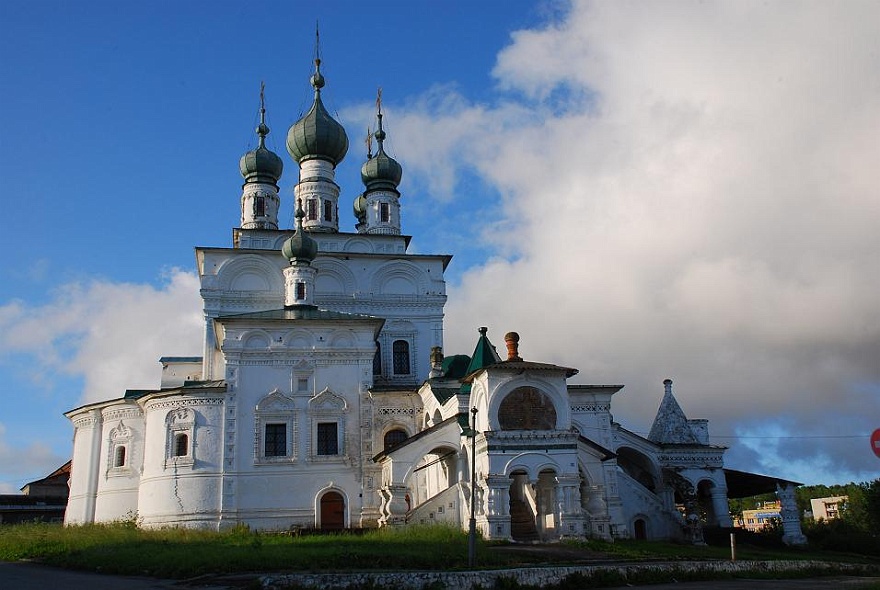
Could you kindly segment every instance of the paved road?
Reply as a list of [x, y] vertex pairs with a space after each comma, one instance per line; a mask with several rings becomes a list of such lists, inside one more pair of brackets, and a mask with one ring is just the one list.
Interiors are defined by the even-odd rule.
[[[184, 588], [199, 588], [207, 590], [230, 590], [244, 588], [249, 581], [253, 581], [257, 576], [243, 576], [214, 581], [210, 579], [179, 581], [140, 577], [107, 575], [66, 570], [28, 563], [14, 563], [0, 562], [0, 590], [36, 589], [83, 590], [180, 590]], [[787, 580], [731, 580], [679, 583], [643, 586], [648, 590], [819, 590], [837, 589], [852, 590], [872, 588], [880, 588], [880, 578], [860, 577], [830, 577], [826, 578]], [[626, 590], [633, 587], [620, 587], [612, 590]]]
[[67, 570], [36, 564], [20, 562], [12, 563], [0, 562], [0, 590], [29, 590], [33, 589], [54, 590], [162, 590], [189, 588], [201, 588], [207, 590], [227, 590], [244, 587], [247, 580], [253, 580], [256, 576], [250, 576], [240, 584], [212, 584], [207, 579], [205, 584], [200, 584], [198, 580], [180, 581], [141, 577], [108, 575]]
[[[875, 589], [880, 588], [880, 578], [862, 577], [839, 577], [833, 577], [790, 580], [778, 580], [748, 579], [659, 584], [640, 587], [646, 590], [842, 590]], [[632, 586], [611, 588], [605, 590], [631, 590]]]

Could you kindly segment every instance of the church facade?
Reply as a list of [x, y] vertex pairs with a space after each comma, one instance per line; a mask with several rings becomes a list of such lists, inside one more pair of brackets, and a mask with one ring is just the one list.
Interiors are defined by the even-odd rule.
[[154, 390], [126, 390], [125, 396], [67, 411], [75, 431], [67, 524], [114, 521], [135, 515], [144, 527], [182, 526], [220, 530], [241, 524], [266, 531], [299, 528], [337, 529], [442, 522], [467, 527], [472, 511], [483, 538], [528, 541], [578, 537], [699, 540], [702, 524], [730, 526], [723, 461], [725, 448], [709, 444], [707, 421], [687, 419], [666, 380], [655, 421], [648, 438], [632, 433], [611, 418], [612, 399], [623, 386], [570, 384], [577, 369], [522, 358], [517, 333], [505, 334], [503, 354], [498, 353], [485, 328], [477, 330], [473, 353], [443, 356], [445, 270], [452, 257], [408, 253], [409, 237], [401, 233], [401, 165], [385, 152], [381, 108], [377, 111], [376, 154], [368, 153], [362, 168], [363, 191], [354, 202], [354, 232], [342, 231], [336, 168], [348, 151], [347, 133], [322, 105], [321, 93], [325, 82], [316, 59], [312, 109], [289, 129], [285, 145], [300, 174], [294, 192], [295, 228], [279, 228], [281, 158], [266, 147], [265, 110], [261, 107], [258, 147], [242, 156], [241, 218], [231, 246], [195, 249], [205, 320], [202, 357], [162, 357], [162, 383]]

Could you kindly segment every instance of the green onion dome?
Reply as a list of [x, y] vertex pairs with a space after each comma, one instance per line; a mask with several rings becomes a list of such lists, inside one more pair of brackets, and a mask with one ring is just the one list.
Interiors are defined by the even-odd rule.
[[367, 205], [367, 199], [363, 194], [359, 194], [354, 200], [353, 207], [353, 211], [355, 216], [359, 223], [363, 223], [366, 221]]
[[386, 135], [382, 127], [382, 113], [378, 112], [378, 128], [374, 135], [377, 140], [378, 146], [377, 154], [366, 161], [363, 165], [361, 171], [361, 179], [368, 190], [385, 188], [396, 190], [402, 178], [402, 167], [396, 160], [386, 154], [384, 150], [384, 140]]
[[269, 129], [262, 120], [256, 131], [260, 138], [258, 147], [246, 153], [241, 157], [239, 165], [241, 174], [247, 183], [266, 183], [277, 184], [283, 170], [283, 162], [280, 157], [265, 146], [265, 137], [269, 134]]
[[320, 96], [320, 92], [325, 83], [324, 78], [319, 70], [320, 60], [315, 59], [316, 71], [311, 78], [311, 83], [315, 90], [315, 97], [313, 105], [306, 115], [290, 127], [287, 136], [287, 149], [292, 158], [298, 163], [311, 159], [322, 159], [330, 162], [335, 166], [345, 158], [348, 147], [348, 139], [344, 129], [329, 113], [324, 106]]
[[309, 236], [302, 226], [302, 221], [305, 215], [301, 205], [301, 200], [298, 199], [296, 215], [296, 229], [294, 235], [289, 238], [283, 243], [281, 251], [283, 256], [292, 262], [310, 262], [314, 260], [317, 255], [318, 247], [317, 242]]
[[277, 185], [283, 170], [283, 163], [280, 157], [265, 147], [265, 138], [271, 132], [264, 119], [266, 114], [264, 93], [265, 85], [261, 83], [260, 96], [260, 122], [255, 131], [259, 137], [258, 147], [254, 150], [249, 151], [242, 156], [239, 163], [240, 171], [246, 183], [271, 183]]

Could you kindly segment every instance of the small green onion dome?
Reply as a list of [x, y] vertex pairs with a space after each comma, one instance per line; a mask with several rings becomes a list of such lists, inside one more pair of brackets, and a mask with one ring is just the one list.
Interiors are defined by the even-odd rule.
[[261, 122], [256, 131], [260, 137], [260, 142], [257, 148], [246, 153], [241, 157], [239, 165], [241, 174], [246, 182], [265, 183], [277, 184], [283, 172], [283, 162], [279, 156], [265, 147], [265, 137], [269, 132], [269, 128]]
[[402, 167], [398, 162], [386, 154], [381, 148], [376, 155], [365, 162], [361, 170], [361, 180], [368, 189], [374, 189], [387, 188], [396, 189], [400, 182], [402, 177]]
[[378, 129], [374, 134], [378, 144], [378, 151], [376, 155], [369, 158], [363, 165], [361, 171], [361, 179], [368, 190], [385, 188], [396, 190], [402, 178], [402, 167], [396, 160], [386, 154], [384, 150], [384, 142], [386, 135], [382, 127], [382, 116], [381, 111], [378, 115]]
[[367, 201], [366, 197], [362, 193], [354, 199], [353, 207], [353, 211], [356, 218], [358, 222], [363, 223], [366, 221], [367, 205]]
[[348, 145], [348, 139], [344, 129], [328, 112], [321, 101], [320, 91], [324, 84], [324, 79], [319, 70], [320, 60], [316, 60], [316, 72], [311, 78], [311, 83], [315, 90], [315, 98], [312, 107], [304, 117], [292, 125], [288, 131], [286, 144], [289, 154], [298, 163], [311, 159], [322, 159], [330, 162], [335, 166], [341, 162], [347, 153]]
[[294, 235], [287, 239], [283, 244], [281, 250], [283, 256], [292, 262], [312, 262], [317, 255], [318, 247], [317, 242], [309, 236], [302, 226], [302, 219], [306, 216], [301, 206], [301, 201], [298, 201], [296, 216], [296, 229]]

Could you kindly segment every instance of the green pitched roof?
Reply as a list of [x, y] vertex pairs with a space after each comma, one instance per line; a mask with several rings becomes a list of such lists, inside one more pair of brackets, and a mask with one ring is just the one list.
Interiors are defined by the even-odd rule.
[[[494, 347], [487, 337], [487, 328], [482, 326], [479, 330], [480, 336], [466, 371], [466, 375], [468, 375], [501, 361], [501, 360]], [[471, 389], [471, 383], [463, 383], [460, 389], [461, 393], [469, 393]]]

